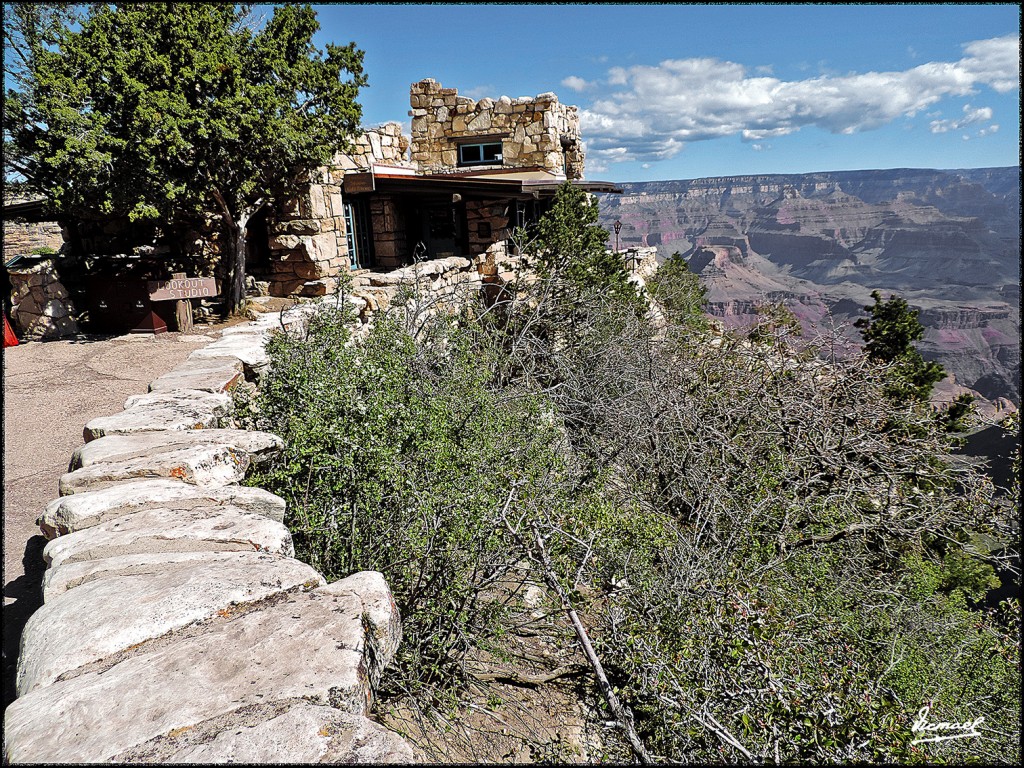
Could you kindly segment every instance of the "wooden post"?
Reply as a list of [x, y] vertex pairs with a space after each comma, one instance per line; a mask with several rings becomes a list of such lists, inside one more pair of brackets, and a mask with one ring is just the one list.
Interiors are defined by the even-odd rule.
[[[176, 301], [176, 310], [177, 328], [180, 333], [190, 333], [193, 329], [193, 318], [190, 300], [185, 299]], [[171, 279], [185, 279], [186, 273], [174, 273]]]

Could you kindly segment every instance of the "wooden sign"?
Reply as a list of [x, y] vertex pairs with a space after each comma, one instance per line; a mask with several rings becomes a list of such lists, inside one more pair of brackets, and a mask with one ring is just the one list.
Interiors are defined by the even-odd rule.
[[150, 301], [180, 300], [217, 296], [216, 280], [212, 278], [186, 277], [176, 277], [169, 280], [155, 281], [147, 281]]

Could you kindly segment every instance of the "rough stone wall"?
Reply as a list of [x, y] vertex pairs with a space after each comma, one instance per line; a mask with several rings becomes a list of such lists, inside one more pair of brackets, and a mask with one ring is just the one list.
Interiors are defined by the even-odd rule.
[[368, 169], [373, 162], [411, 168], [415, 167], [409, 160], [410, 139], [403, 134], [401, 124], [397, 122], [389, 122], [377, 127], [367, 129], [352, 141], [353, 147], [351, 151], [336, 154], [331, 171], [332, 179], [340, 182], [345, 171]]
[[194, 762], [199, 763], [411, 763], [410, 744], [366, 717], [382, 669], [393, 659], [401, 637], [400, 617], [381, 573], [361, 572], [329, 584], [313, 568], [294, 559], [291, 537], [283, 523], [285, 501], [262, 489], [240, 485], [250, 467], [264, 463], [282, 449], [281, 439], [271, 434], [233, 429], [231, 390], [243, 376], [256, 381], [269, 363], [264, 346], [271, 328], [299, 329], [308, 317], [308, 305], [283, 314], [266, 314], [255, 322], [225, 330], [219, 340], [194, 352], [184, 364], [150, 384], [150, 393], [129, 398], [122, 413], [91, 419], [59, 485], [61, 495], [47, 506], [37, 523], [50, 541], [45, 549], [44, 602], [24, 627], [17, 669], [17, 699], [4, 711], [4, 763]]
[[[485, 98], [478, 101], [459, 95], [456, 88], [444, 88], [431, 78], [411, 85], [410, 95], [412, 127], [411, 157], [421, 173], [442, 173], [500, 167], [509, 168], [539, 167], [571, 179], [582, 178], [584, 162], [576, 107], [561, 104], [554, 93], [514, 99], [504, 96], [496, 100]], [[458, 144], [469, 140], [491, 138], [497, 141], [500, 137], [504, 159], [501, 165], [458, 167]]]
[[330, 175], [324, 172], [317, 175], [300, 195], [284, 203], [269, 226], [269, 246], [271, 253], [269, 281], [270, 296], [317, 296], [332, 293], [336, 285], [336, 276], [348, 267], [348, 251], [345, 239], [345, 225], [340, 183], [330, 181]]
[[[316, 172], [303, 192], [285, 203], [276, 211], [269, 226], [270, 270], [266, 277], [270, 296], [316, 297], [333, 293], [337, 285], [337, 276], [348, 269], [349, 258], [341, 188], [345, 172], [369, 168], [375, 162], [412, 168], [407, 158], [410, 140], [402, 134], [400, 123], [393, 122], [365, 131], [353, 141], [354, 150], [336, 155], [333, 166]], [[373, 212], [374, 237], [382, 236], [377, 255], [383, 266], [397, 266], [405, 248], [403, 227], [397, 225], [394, 205], [386, 201], [375, 201], [376, 208]], [[378, 213], [387, 217], [387, 224], [378, 223]]]
[[61, 251], [65, 241], [60, 224], [54, 221], [40, 222], [29, 222], [9, 221], [5, 220], [3, 226], [3, 258], [5, 262], [18, 255], [31, 254], [35, 249], [48, 248], [55, 253]]
[[516, 257], [508, 254], [504, 243], [496, 243], [472, 258], [454, 256], [420, 262], [388, 272], [372, 272], [364, 269], [353, 274], [352, 291], [347, 298], [355, 311], [363, 329], [368, 327], [377, 312], [386, 310], [410, 292], [427, 316], [434, 312], [455, 309], [482, 289], [486, 298], [492, 299], [502, 287], [513, 280], [518, 262]]
[[15, 268], [9, 272], [12, 291], [11, 323], [18, 337], [23, 340], [52, 340], [78, 334], [79, 328], [73, 316], [75, 310], [68, 293], [60, 280], [54, 259], [44, 259], [21, 269]]
[[467, 201], [466, 207], [467, 236], [470, 253], [483, 253], [497, 241], [504, 241], [509, 235], [511, 216], [510, 203], [506, 201]]
[[404, 218], [393, 197], [386, 195], [377, 195], [370, 199], [369, 210], [374, 242], [374, 257], [379, 268], [394, 268], [400, 266], [403, 254], [409, 253]]

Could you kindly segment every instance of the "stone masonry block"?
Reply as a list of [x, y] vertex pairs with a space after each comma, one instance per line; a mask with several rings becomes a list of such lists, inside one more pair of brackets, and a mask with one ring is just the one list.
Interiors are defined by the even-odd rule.
[[75, 494], [51, 501], [36, 522], [46, 537], [50, 538], [90, 528], [103, 522], [145, 509], [169, 506], [180, 511], [199, 507], [214, 508], [230, 506], [260, 515], [279, 523], [283, 521], [286, 506], [283, 499], [263, 489], [234, 486], [214, 488], [189, 485], [174, 479], [153, 479], [122, 482], [112, 487]]
[[359, 715], [366, 713], [371, 697], [369, 678], [391, 659], [368, 654], [364, 626], [365, 605], [335, 583], [311, 591], [272, 599], [266, 607], [237, 616], [216, 616], [198, 625], [144, 645], [136, 654], [129, 650], [77, 671], [73, 676], [34, 690], [10, 704], [4, 716], [4, 758], [9, 762], [102, 762], [161, 736], [173, 735], [246, 707], [299, 700]]
[[260, 601], [279, 592], [322, 586], [325, 580], [311, 567], [291, 558], [251, 552], [233, 552], [212, 555], [203, 560], [145, 569], [131, 573], [90, 581], [46, 603], [31, 616], [24, 630], [17, 670], [17, 689], [20, 696], [35, 688], [51, 684], [64, 673], [228, 609], [237, 604]]

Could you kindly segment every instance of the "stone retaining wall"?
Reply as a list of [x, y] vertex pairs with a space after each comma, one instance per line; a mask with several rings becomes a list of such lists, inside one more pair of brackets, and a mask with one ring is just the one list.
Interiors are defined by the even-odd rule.
[[[486, 297], [492, 298], [501, 288], [515, 278], [519, 259], [508, 251], [506, 243], [502, 241], [492, 245], [483, 253], [473, 258], [455, 257], [428, 260], [385, 273], [362, 270], [353, 272], [352, 290], [347, 299], [353, 306], [362, 325], [367, 325], [378, 311], [386, 309], [395, 303], [402, 290], [412, 290], [422, 305], [436, 309], [453, 307], [474, 291], [483, 290]], [[646, 290], [646, 283], [658, 269], [657, 249], [653, 247], [625, 249], [620, 255], [630, 275], [629, 279], [641, 290]]]
[[8, 271], [11, 285], [11, 322], [19, 338], [26, 340], [48, 340], [62, 338], [80, 333], [73, 316], [75, 309], [67, 291], [59, 277], [54, 259], [43, 259], [29, 262], [23, 267], [13, 267]]
[[[37, 522], [50, 542], [45, 548], [44, 603], [24, 627], [17, 671], [17, 700], [5, 711], [4, 756], [8, 762], [412, 762], [410, 744], [366, 717], [381, 670], [393, 659], [401, 638], [400, 617], [382, 574], [365, 571], [329, 584], [312, 567], [295, 560], [291, 537], [284, 525], [285, 501], [264, 490], [240, 485], [250, 468], [272, 459], [284, 446], [274, 434], [234, 429], [230, 390], [244, 378], [257, 383], [270, 363], [264, 345], [272, 329], [297, 330], [318, 307], [312, 302], [224, 330], [219, 340], [193, 352], [185, 363], [151, 383], [147, 394], [130, 397], [121, 413], [91, 419], [59, 485], [60, 496], [49, 504]], [[422, 262], [388, 273], [357, 272], [349, 297], [363, 329], [408, 289], [427, 313], [454, 306], [477, 289], [500, 288], [514, 277], [515, 259], [496, 246], [474, 260], [457, 257]], [[639, 285], [656, 265], [651, 248], [631, 253]]]
[[[478, 289], [492, 277], [484, 273], [488, 271], [488, 253], [473, 259], [453, 257], [424, 261], [386, 273], [364, 270], [353, 272], [352, 291], [348, 299], [353, 306], [362, 325], [367, 325], [378, 311], [387, 309], [399, 299], [403, 291], [410, 292], [423, 304], [435, 307], [452, 306], [470, 292]], [[490, 254], [493, 265], [494, 254]]]
[[400, 618], [382, 574], [365, 571], [329, 584], [313, 568], [294, 559], [291, 536], [283, 524], [285, 501], [264, 490], [240, 485], [250, 467], [265, 462], [283, 447], [273, 434], [233, 429], [230, 389], [244, 377], [256, 381], [269, 362], [263, 345], [271, 328], [300, 326], [313, 308], [305, 304], [282, 315], [268, 313], [255, 322], [226, 329], [219, 340], [193, 352], [187, 362], [151, 383], [149, 393], [129, 398], [122, 413], [91, 419], [60, 483], [60, 497], [49, 504], [37, 522], [50, 541], [45, 550], [44, 603], [24, 627], [17, 671], [18, 698], [4, 713], [4, 758], [11, 763], [128, 762], [411, 762], [409, 743], [366, 717], [381, 670], [393, 659], [401, 637]]

